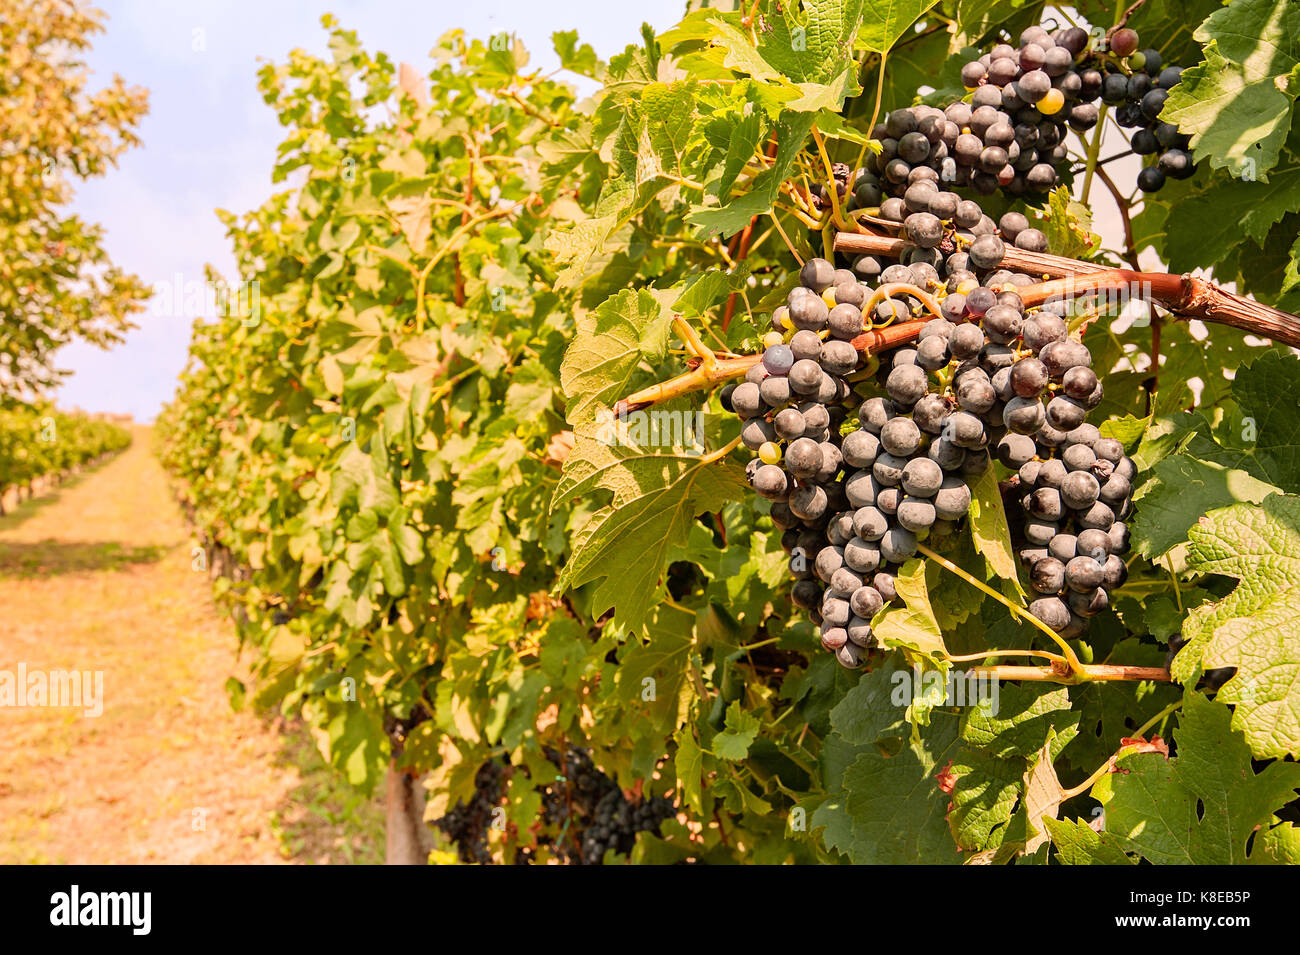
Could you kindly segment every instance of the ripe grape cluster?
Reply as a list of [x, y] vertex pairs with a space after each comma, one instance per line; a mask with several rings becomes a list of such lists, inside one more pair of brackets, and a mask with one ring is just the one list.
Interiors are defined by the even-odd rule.
[[[544, 754], [556, 770], [555, 778], [539, 785], [542, 803], [542, 826], [533, 834], [536, 846], [548, 846], [560, 861], [569, 864], [601, 865], [607, 849], [626, 854], [632, 850], [637, 834], [644, 831], [658, 832], [661, 823], [675, 815], [676, 809], [671, 800], [663, 796], [628, 800], [615, 781], [601, 772], [594, 764], [588, 750], [574, 747], [561, 754], [549, 749]], [[487, 835], [495, 811], [501, 804], [507, 780], [507, 767], [497, 760], [488, 760], [476, 771], [474, 797], [457, 805], [434, 823], [457, 847], [458, 856], [463, 863], [489, 864], [493, 861]], [[516, 864], [533, 862], [536, 847], [521, 847], [516, 853]], [[518, 766], [508, 771], [522, 771]]]
[[1142, 156], [1156, 156], [1156, 164], [1145, 166], [1138, 175], [1137, 184], [1144, 192], [1154, 192], [1162, 188], [1168, 178], [1185, 179], [1194, 174], [1194, 163], [1189, 150], [1190, 136], [1180, 133], [1176, 125], [1159, 119], [1170, 90], [1179, 83], [1184, 68], [1174, 65], [1164, 66], [1158, 51], [1153, 49], [1139, 50], [1139, 37], [1132, 29], [1120, 29], [1110, 37], [1110, 52], [1125, 59], [1132, 74], [1115, 71], [1106, 73], [1102, 79], [1101, 96], [1103, 102], [1116, 107], [1116, 121], [1121, 127], [1136, 129], [1131, 136], [1132, 151]]
[[[935, 221], [951, 249], [957, 236], [967, 250], [882, 268], [874, 257], [859, 257], [852, 270], [836, 269], [827, 259], [813, 258], [801, 268], [800, 283], [774, 313], [764, 353], [742, 384], [723, 389], [722, 404], [742, 418], [742, 442], [757, 454], [746, 470], [752, 486], [768, 500], [795, 578], [791, 599], [820, 626], [822, 645], [848, 667], [859, 667], [876, 643], [869, 621], [881, 608], [896, 599], [895, 575], [899, 565], [916, 554], [918, 542], [951, 536], [970, 507], [971, 493], [966, 479], [990, 467], [989, 446], [1002, 436], [1002, 406], [1011, 396], [996, 389], [1009, 376], [1025, 308], [1014, 288], [1033, 282], [1029, 276], [999, 268], [1006, 244], [1030, 229], [1024, 215], [1009, 212], [999, 227], [990, 222], [978, 233], [958, 229], [952, 218]], [[871, 378], [852, 340], [869, 324], [879, 327], [928, 313], [927, 297], [941, 309], [921, 329], [915, 348], [896, 349], [887, 367], [878, 368], [882, 393], [862, 402], [851, 382]], [[873, 276], [883, 292], [874, 290], [862, 276]], [[924, 199], [952, 194], [925, 190]], [[988, 219], [976, 208], [975, 227]]]
[[1023, 545], [1018, 552], [1035, 596], [1029, 611], [1047, 626], [1067, 637], [1083, 633], [1088, 619], [1109, 606], [1109, 592], [1125, 582], [1128, 570], [1121, 556], [1129, 550], [1128, 518], [1136, 468], [1118, 440], [1103, 436], [1097, 427], [1085, 421], [1086, 413], [1100, 401], [1103, 390], [1086, 347], [1067, 338], [1065, 323], [1046, 311], [1024, 322], [1021, 341], [1023, 355], [1011, 365], [1006, 384], [1012, 396], [1002, 412], [1007, 430], [997, 445], [1000, 462], [1017, 472], [1012, 485], [1019, 496]]
[[[898, 200], [920, 182], [943, 183], [947, 188], [970, 187], [976, 194], [991, 195], [1000, 189], [1009, 195], [1042, 194], [1059, 184], [1061, 171], [1069, 166], [1066, 127], [1082, 134], [1096, 126], [1102, 116], [1098, 103], [1116, 108], [1116, 121], [1125, 128], [1136, 128], [1131, 144], [1138, 155], [1158, 155], [1157, 164], [1143, 168], [1137, 182], [1147, 193], [1161, 188], [1167, 177], [1184, 178], [1194, 173], [1187, 137], [1173, 124], [1159, 120], [1169, 90], [1180, 80], [1181, 67], [1163, 67], [1157, 50], [1137, 50], [1137, 33], [1126, 29], [1114, 32], [1107, 49], [1090, 49], [1088, 32], [1071, 26], [1050, 32], [1038, 25], [1022, 31], [1018, 48], [1003, 42], [961, 68], [962, 81], [971, 95], [942, 109], [924, 104], [892, 111], [871, 133], [883, 146], [854, 177], [845, 166], [834, 178], [849, 209], [877, 209], [881, 219], [903, 221]], [[824, 190], [815, 199], [823, 206], [828, 199]]]
[[504, 768], [498, 761], [488, 760], [475, 773], [475, 793], [469, 801], [461, 802], [433, 824], [456, 846], [459, 859], [466, 864], [490, 864], [492, 859], [487, 837], [493, 811], [500, 803], [505, 784]]
[[[572, 864], [601, 865], [607, 850], [625, 854], [632, 850], [637, 834], [644, 831], [658, 832], [661, 823], [675, 815], [676, 809], [672, 801], [662, 796], [629, 801], [614, 780], [600, 772], [592, 761], [588, 751], [575, 747], [566, 751], [563, 761], [564, 775], [546, 787], [542, 799], [544, 822], [565, 834], [554, 843], [556, 854], [564, 861]], [[557, 754], [548, 753], [548, 757], [559, 766], [561, 761]]]
[[[1049, 627], [1073, 634], [1108, 603], [1108, 591], [1122, 583], [1134, 466], [1120, 444], [1084, 420], [1104, 394], [1086, 346], [1069, 337], [1063, 301], [1028, 308], [1017, 290], [1035, 283], [1031, 276], [1002, 267], [1008, 244], [1045, 252], [1048, 240], [1019, 212], [1008, 212], [995, 224], [976, 204], [923, 179], [899, 199], [906, 246], [902, 262], [885, 266], [875, 256], [860, 255], [847, 270], [818, 257], [804, 263], [798, 284], [774, 312], [761, 360], [750, 368], [743, 383], [723, 389], [722, 404], [742, 419], [741, 441], [756, 454], [747, 467], [748, 480], [768, 501], [795, 579], [791, 600], [820, 627], [822, 645], [848, 667], [860, 666], [876, 643], [870, 620], [896, 598], [895, 573], [925, 540], [940, 551], [971, 506], [970, 479], [985, 472], [995, 455], [1022, 489], [1021, 556], [1037, 598], [1030, 610]], [[864, 329], [927, 317], [912, 347], [897, 348], [885, 364], [861, 357], [853, 341]]]

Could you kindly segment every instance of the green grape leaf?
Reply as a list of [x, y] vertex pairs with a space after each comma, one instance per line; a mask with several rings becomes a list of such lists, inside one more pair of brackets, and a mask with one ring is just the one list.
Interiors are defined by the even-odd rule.
[[780, 84], [790, 83], [760, 52], [742, 31], [715, 14], [708, 22], [711, 29], [710, 41], [725, 53], [721, 64], [728, 69], [751, 76], [755, 79]]
[[1183, 450], [1199, 428], [1209, 430], [1210, 424], [1200, 412], [1179, 412], [1173, 415], [1153, 416], [1136, 452], [1131, 455], [1140, 475], [1152, 470], [1156, 463], [1169, 455]]
[[847, 692], [863, 678], [862, 670], [851, 670], [841, 665], [831, 654], [816, 651], [819, 645], [810, 632], [803, 647], [812, 659], [806, 668], [793, 667], [781, 686], [781, 697], [799, 704], [799, 713], [816, 731], [836, 740], [840, 738], [830, 733], [830, 713]]
[[657, 594], [671, 554], [686, 545], [690, 529], [699, 514], [714, 511], [736, 497], [744, 481], [742, 468], [730, 458], [703, 465], [700, 455], [668, 448], [648, 450], [612, 445], [578, 429], [575, 447], [565, 464], [564, 479], [556, 490], [555, 503], [598, 491], [612, 492], [611, 502], [597, 509], [571, 539], [571, 556], [560, 573], [557, 587], [576, 587], [592, 581], [600, 581], [593, 598], [599, 613], [614, 607], [620, 620], [631, 629], [639, 629]]
[[717, 207], [697, 206], [687, 217], [688, 221], [699, 229], [702, 238], [718, 233], [732, 235], [746, 227], [753, 216], [766, 214], [770, 211], [795, 160], [802, 151], [816, 117], [815, 113], [796, 113], [784, 118], [776, 124], [775, 134], [778, 145], [777, 154], [771, 165], [753, 180], [749, 192]]
[[1120, 441], [1128, 451], [1132, 451], [1142, 439], [1151, 423], [1152, 417], [1138, 418], [1131, 415], [1126, 415], [1104, 421], [1099, 427], [1102, 436], [1113, 438]]
[[914, 674], [899, 659], [900, 654], [890, 654], [884, 666], [875, 668], [867, 674], [835, 705], [830, 714], [831, 727], [842, 739], [857, 746], [869, 746], [875, 744], [878, 738], [901, 725], [911, 696], [907, 694], [905, 699], [900, 688]]
[[739, 701], [733, 701], [728, 707], [725, 718], [725, 729], [714, 736], [711, 745], [712, 752], [719, 757], [731, 761], [739, 761], [745, 759], [761, 728], [761, 724], [757, 717], [743, 709]]
[[801, 4], [787, 4], [770, 8], [766, 18], [766, 30], [759, 33], [758, 51], [766, 61], [795, 83], [825, 84], [840, 74], [852, 63], [852, 42], [863, 16], [864, 0], [804, 0]]
[[697, 87], [693, 83], [680, 82], [672, 84], [651, 83], [641, 91], [640, 105], [646, 117], [649, 143], [660, 168], [674, 175], [681, 174], [684, 157], [690, 145], [695, 122], [695, 105], [697, 98]]
[[758, 149], [760, 140], [765, 128], [760, 114], [756, 112], [737, 120], [733, 117], [728, 117], [724, 123], [727, 129], [724, 167], [721, 175], [712, 187], [713, 195], [724, 196], [729, 194], [739, 175]]
[[610, 727], [612, 732], [639, 735], [648, 730], [667, 737], [686, 723], [695, 694], [691, 679], [697, 647], [693, 636], [694, 616], [684, 610], [661, 604], [649, 617], [649, 638], [644, 641], [636, 640], [627, 648], [614, 672], [614, 696], [621, 704], [623, 727]]
[[1204, 61], [1186, 70], [1165, 104], [1160, 119], [1178, 125], [1183, 132], [1191, 134], [1196, 160], [1209, 157], [1212, 168], [1229, 168], [1240, 177], [1246, 171], [1261, 179], [1277, 162], [1280, 150], [1287, 136], [1293, 104], [1300, 87], [1300, 31], [1295, 30], [1291, 0], [1236, 0], [1211, 14], [1193, 34], [1204, 46]]
[[1064, 865], [1136, 865], [1136, 860], [1126, 854], [1119, 841], [1109, 833], [1096, 831], [1080, 820], [1049, 819], [1043, 820], [1052, 841], [1057, 850], [1057, 860]]
[[728, 292], [736, 291], [743, 287], [750, 273], [743, 263], [731, 270], [713, 269], [695, 273], [673, 288], [681, 288], [681, 293], [672, 301], [672, 307], [687, 316], [696, 317], [704, 314], [707, 310], [720, 302]]
[[345, 705], [329, 720], [324, 738], [330, 763], [344, 773], [349, 783], [368, 793], [385, 772], [388, 758], [388, 741], [377, 713], [367, 708], [355, 705]]
[[824, 109], [818, 114], [816, 122], [817, 127], [827, 138], [844, 140], [859, 145], [865, 145], [870, 147], [877, 155], [880, 147], [878, 142], [869, 138], [867, 134], [850, 125], [837, 113], [829, 109]]
[[[820, 117], [835, 116], [838, 120], [838, 113], [846, 99], [857, 95], [862, 92], [857, 80], [857, 68], [855, 64], [848, 67], [826, 84], [814, 83], [801, 83], [796, 86], [801, 96], [785, 104], [786, 109], [797, 112], [816, 112]], [[842, 123], [837, 123], [839, 138], [851, 139], [860, 142], [868, 141], [865, 136]], [[823, 129], [819, 118], [818, 127]]]
[[865, 49], [879, 53], [887, 53], [909, 28], [921, 15], [934, 6], [937, 0], [865, 0], [862, 6], [862, 23], [857, 32], [857, 44]]
[[872, 621], [873, 630], [881, 646], [892, 648], [906, 648], [929, 658], [937, 664], [945, 653], [943, 634], [932, 609], [925, 579], [925, 563], [915, 557], [902, 565], [895, 578], [896, 590], [904, 606], [890, 605], [882, 609]]
[[[1161, 386], [1156, 396], [1155, 411], [1157, 415], [1170, 414], [1195, 405], [1205, 408], [1218, 403], [1237, 388], [1237, 382], [1230, 376], [1242, 370], [1245, 362], [1258, 362], [1281, 351], [1280, 347], [1268, 343], [1256, 344], [1247, 341], [1247, 332], [1225, 327], [1215, 327], [1211, 344], [1208, 332], [1202, 332], [1199, 339], [1188, 323], [1174, 322], [1165, 324], [1162, 346]], [[1202, 383], [1199, 394], [1193, 389], [1192, 382], [1197, 379]], [[1146, 376], [1144, 371], [1131, 377], [1139, 381]], [[1150, 331], [1149, 326], [1141, 332], [1149, 340]]]
[[1231, 468], [1238, 468], [1287, 491], [1300, 489], [1300, 357], [1276, 351], [1264, 354], [1238, 370], [1232, 384], [1231, 392], [1239, 407], [1240, 415], [1232, 430], [1216, 434], [1219, 449], [1203, 437], [1189, 444], [1188, 451]]
[[1058, 187], [1050, 194], [1048, 207], [1042, 227], [1054, 254], [1072, 258], [1087, 258], [1100, 247], [1101, 238], [1091, 231], [1092, 217], [1088, 207], [1074, 200], [1068, 187], [1063, 185]]
[[1281, 288], [1283, 294], [1289, 293], [1300, 286], [1300, 237], [1297, 237], [1295, 243], [1291, 246]]
[[824, 829], [823, 838], [828, 847], [847, 856], [854, 864], [906, 864], [922, 859], [931, 864], [955, 864], [960, 862], [945, 819], [950, 798], [936, 777], [958, 754], [958, 719], [950, 713], [939, 712], [896, 754], [888, 757], [871, 750], [861, 753], [842, 775], [843, 790], [832, 794], [812, 815], [811, 827]]
[[1239, 504], [1210, 513], [1190, 531], [1186, 565], [1191, 572], [1222, 574], [1240, 579], [1238, 586], [1223, 600], [1193, 608], [1184, 621], [1182, 633], [1187, 643], [1173, 660], [1172, 675], [1182, 683], [1192, 678], [1203, 665], [1201, 657], [1207, 643], [1220, 626], [1232, 619], [1251, 615], [1275, 593], [1300, 586], [1300, 497], [1274, 493], [1258, 506]]
[[1150, 473], [1150, 477], [1134, 497], [1135, 509], [1131, 527], [1134, 548], [1141, 554], [1155, 560], [1186, 540], [1189, 529], [1209, 511], [1238, 502], [1259, 503], [1278, 488], [1258, 480], [1243, 470], [1231, 469], [1184, 454], [1178, 454], [1166, 458], [1157, 463]]
[[[552, 230], [544, 239], [544, 248], [564, 267], [555, 280], [554, 285], [557, 292], [581, 285], [598, 253], [602, 251], [613, 234], [622, 227], [638, 207], [638, 187], [645, 184], [636, 180], [635, 167], [606, 181], [593, 216], [575, 222], [569, 230]], [[641, 198], [643, 203], [649, 201], [651, 194]], [[666, 180], [656, 179], [662, 185]]]
[[988, 697], [989, 705], [973, 707], [964, 714], [961, 735], [965, 741], [999, 759], [1026, 758], [1037, 753], [1050, 741], [1053, 757], [1072, 739], [1079, 720], [1079, 713], [1071, 713], [1070, 695], [1064, 688], [1020, 686], [992, 681], [991, 686], [995, 692]]
[[1206, 668], [1236, 667], [1236, 674], [1219, 690], [1216, 700], [1234, 705], [1233, 727], [1243, 733], [1254, 754], [1260, 758], [1300, 755], [1300, 586], [1272, 592], [1246, 616], [1233, 617], [1215, 629], [1202, 655], [1202, 662]]
[[1249, 861], [1246, 845], [1258, 827], [1266, 825], [1275, 811], [1295, 797], [1300, 781], [1300, 764], [1275, 762], [1256, 774], [1251, 764], [1251, 754], [1241, 734], [1230, 727], [1231, 711], [1226, 705], [1211, 701], [1195, 691], [1187, 692], [1175, 736], [1177, 756], [1171, 759], [1159, 753], [1133, 753], [1117, 758], [1117, 771], [1099, 782], [1092, 791], [1104, 804], [1107, 833], [1123, 841], [1124, 849], [1138, 852], [1152, 864], [1241, 864]]
[[1249, 861], [1254, 864], [1275, 865], [1300, 865], [1300, 829], [1289, 822], [1283, 822], [1259, 834], [1256, 841], [1258, 847], [1252, 853]]
[[669, 325], [673, 316], [649, 291], [624, 289], [577, 320], [577, 332], [565, 355], [560, 371], [561, 384], [568, 400], [567, 413], [569, 422], [574, 425], [592, 420], [597, 404], [610, 405], [625, 394], [643, 362], [661, 360], [667, 352]]
[[1013, 588], [1022, 599], [1026, 595], [1020, 582], [1007, 519], [994, 468], [988, 466], [971, 484], [971, 501], [969, 512], [969, 523], [976, 550], [983, 556], [991, 571]]
[[699, 816], [704, 814], [703, 787], [703, 752], [689, 727], [682, 727], [675, 736], [678, 746], [674, 759], [675, 775], [679, 785], [683, 804]]
[[561, 68], [598, 80], [603, 72], [603, 67], [593, 48], [589, 44], [579, 43], [578, 31], [557, 31], [552, 34], [553, 47], [560, 60]]
[[965, 749], [949, 769], [953, 777], [952, 804], [947, 817], [954, 840], [961, 849], [968, 851], [984, 851], [1000, 845], [1019, 798], [1024, 768], [1024, 760], [1001, 759], [979, 750]]
[[1219, 176], [1200, 191], [1171, 204], [1165, 223], [1164, 252], [1171, 270], [1181, 272], [1215, 266], [1239, 245], [1243, 233], [1263, 248], [1271, 228], [1289, 211], [1300, 209], [1300, 166], [1273, 172], [1268, 181], [1233, 179], [1224, 182]]

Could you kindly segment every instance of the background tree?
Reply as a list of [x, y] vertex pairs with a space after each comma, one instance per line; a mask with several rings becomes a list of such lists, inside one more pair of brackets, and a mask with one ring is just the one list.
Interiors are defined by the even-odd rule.
[[127, 86], [119, 75], [100, 91], [88, 91], [89, 72], [83, 59], [92, 35], [103, 29], [104, 13], [62, 0], [0, 0], [0, 247], [5, 251], [0, 260], [0, 400], [28, 399], [46, 390], [62, 376], [53, 366], [56, 349], [78, 338], [104, 347], [117, 343], [131, 326], [129, 316], [141, 310], [150, 290], [137, 278], [112, 265], [103, 246], [103, 230], [67, 212], [75, 181], [103, 175], [126, 149], [139, 143], [135, 130], [147, 110], [147, 90]]

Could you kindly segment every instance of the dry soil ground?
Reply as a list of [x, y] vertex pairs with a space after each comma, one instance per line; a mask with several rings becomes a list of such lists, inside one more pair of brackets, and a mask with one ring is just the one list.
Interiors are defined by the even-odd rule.
[[69, 708], [0, 708], [0, 862], [179, 863], [370, 862], [380, 860], [383, 843], [378, 805], [340, 788], [301, 732], [276, 720], [232, 710], [224, 688], [227, 678], [239, 672], [233, 623], [212, 601], [208, 576], [192, 569], [191, 538], [152, 450], [152, 435], [142, 427], [130, 448], [104, 466], [0, 519], [0, 671], [69, 669], [103, 671], [104, 713], [95, 719]]

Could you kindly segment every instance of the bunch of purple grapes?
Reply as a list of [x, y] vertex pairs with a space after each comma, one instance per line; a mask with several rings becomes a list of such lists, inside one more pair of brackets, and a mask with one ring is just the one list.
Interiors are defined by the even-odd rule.
[[[878, 257], [860, 256], [848, 270], [816, 257], [801, 267], [800, 283], [774, 312], [762, 357], [741, 383], [723, 389], [722, 405], [742, 418], [742, 442], [757, 455], [747, 466], [748, 480], [768, 501], [795, 579], [791, 600], [819, 626], [822, 645], [848, 667], [858, 667], [877, 644], [870, 621], [896, 598], [895, 573], [923, 542], [943, 551], [972, 503], [969, 482], [998, 460], [1021, 481], [1026, 518], [1020, 552], [1036, 595], [1031, 611], [1053, 629], [1071, 633], [1108, 603], [1107, 591], [1123, 582], [1123, 554], [1134, 467], [1119, 445], [1083, 420], [1103, 397], [1087, 348], [1068, 334], [1066, 302], [1027, 307], [1017, 290], [1035, 282], [1031, 276], [1002, 267], [1007, 245], [1043, 247], [1047, 242], [1022, 213], [1009, 212], [995, 225], [982, 212], [962, 217], [918, 211], [967, 202], [924, 181], [929, 188], [907, 191], [903, 233], [910, 241], [902, 263], [882, 267]], [[866, 329], [926, 317], [914, 347], [897, 348], [884, 365], [861, 356], [852, 341]]]
[[[1145, 167], [1138, 176], [1138, 186], [1147, 193], [1161, 189], [1167, 177], [1187, 178], [1195, 169], [1187, 148], [1191, 139], [1174, 125], [1159, 119], [1170, 90], [1181, 80], [1182, 67], [1165, 65], [1155, 49], [1139, 50], [1139, 34], [1128, 28], [1117, 30], [1095, 49], [1089, 49], [1089, 35], [1079, 27], [1066, 27], [1050, 33], [1040, 26], [1031, 26], [1021, 33], [1018, 49], [1002, 43], [962, 68], [962, 83], [972, 91], [972, 134], [987, 122], [1014, 124], [1014, 135], [1006, 149], [1021, 152], [1037, 142], [1041, 158], [1059, 168], [1067, 157], [1062, 144], [1054, 144], [1052, 153], [1043, 157], [1041, 147], [1059, 138], [1043, 127], [1044, 117], [1055, 124], [1062, 139], [1065, 124], [1081, 134], [1097, 125], [1101, 115], [1097, 102], [1116, 109], [1115, 118], [1120, 127], [1136, 129], [1131, 141], [1134, 152], [1142, 156], [1159, 154], [1156, 165]], [[1029, 171], [1025, 184], [1033, 190], [1047, 185], [1047, 170]], [[1015, 181], [1003, 187], [1013, 194], [1023, 191]], [[993, 110], [977, 121], [973, 115], [986, 106]], [[1005, 138], [1005, 130], [998, 130], [997, 142]], [[989, 187], [971, 180], [974, 188]]]
[[1066, 325], [1058, 316], [1045, 311], [1026, 319], [1021, 328], [1021, 353], [1000, 385], [1009, 396], [1002, 413], [1006, 429], [997, 445], [1000, 462], [1017, 473], [1012, 485], [1017, 491], [1021, 514], [1017, 536], [1024, 538], [1019, 554], [1036, 597], [1029, 609], [1040, 621], [1066, 636], [1076, 636], [1086, 629], [1086, 620], [1109, 606], [1109, 592], [1125, 582], [1128, 570], [1121, 556], [1129, 550], [1129, 534], [1124, 520], [1131, 514], [1135, 466], [1117, 439], [1103, 436], [1097, 427], [1085, 421], [1086, 414], [1100, 402], [1103, 390], [1086, 347], [1068, 337]]
[[[1017, 48], [1003, 42], [962, 67], [962, 80], [971, 95], [942, 109], [924, 104], [893, 111], [871, 133], [883, 146], [854, 177], [835, 178], [849, 209], [879, 209], [880, 218], [897, 219], [888, 203], [922, 180], [941, 182], [948, 188], [968, 187], [979, 195], [991, 195], [1000, 189], [1009, 195], [1042, 194], [1056, 186], [1070, 161], [1066, 140], [1067, 127], [1081, 134], [1096, 126], [1101, 116], [1098, 102], [1116, 108], [1116, 121], [1124, 128], [1136, 128], [1131, 145], [1138, 155], [1159, 155], [1155, 165], [1144, 167], [1138, 178], [1139, 188], [1150, 193], [1162, 187], [1167, 177], [1186, 178], [1194, 172], [1187, 136], [1159, 118], [1170, 89], [1179, 82], [1182, 70], [1177, 66], [1164, 67], [1156, 50], [1138, 50], [1137, 33], [1127, 29], [1116, 31], [1102, 48], [1090, 49], [1088, 32], [1071, 26], [1050, 32], [1038, 25], [1023, 30]], [[824, 204], [828, 196], [815, 197]]]
[[1153, 49], [1139, 50], [1138, 34], [1130, 29], [1120, 29], [1110, 37], [1110, 51], [1124, 59], [1131, 72], [1111, 71], [1103, 77], [1100, 94], [1103, 102], [1116, 107], [1116, 121], [1122, 127], [1135, 129], [1130, 140], [1133, 151], [1140, 156], [1156, 156], [1155, 165], [1144, 166], [1137, 178], [1138, 187], [1145, 192], [1154, 192], [1162, 188], [1167, 178], [1188, 179], [1195, 171], [1194, 162], [1189, 151], [1190, 136], [1179, 132], [1177, 125], [1160, 119], [1169, 91], [1180, 82], [1183, 68], [1179, 66], [1164, 66], [1158, 51]]

